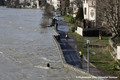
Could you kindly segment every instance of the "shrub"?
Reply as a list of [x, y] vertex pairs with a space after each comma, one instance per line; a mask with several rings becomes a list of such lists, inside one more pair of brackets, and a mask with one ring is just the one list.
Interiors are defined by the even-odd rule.
[[74, 23], [74, 18], [72, 17], [71, 16], [69, 22], [72, 23]]
[[83, 12], [83, 8], [81, 6], [78, 10], [78, 12], [76, 16], [76, 20], [78, 20], [82, 21], [84, 19]]
[[74, 25], [71, 29], [71, 32], [75, 32], [76, 29]]

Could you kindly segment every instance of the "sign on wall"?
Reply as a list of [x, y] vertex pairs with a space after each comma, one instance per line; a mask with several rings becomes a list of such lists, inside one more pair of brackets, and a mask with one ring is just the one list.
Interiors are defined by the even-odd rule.
[[89, 10], [89, 20], [94, 20], [92, 21], [96, 20], [96, 12], [94, 7], [91, 7]]

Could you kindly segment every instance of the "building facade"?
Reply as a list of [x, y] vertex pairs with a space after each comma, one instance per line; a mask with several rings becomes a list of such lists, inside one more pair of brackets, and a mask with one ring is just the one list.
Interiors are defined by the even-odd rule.
[[79, 8], [78, 7], [74, 2], [76, 0], [70, 0], [70, 7], [72, 8], [73, 12], [73, 17], [75, 18], [77, 14]]
[[47, 0], [47, 3], [54, 6], [55, 10], [59, 9], [60, 8], [61, 0]]
[[73, 1], [75, 0], [70, 0], [70, 7], [73, 7]]
[[52, 5], [52, 0], [47, 0], [47, 3], [51, 5]]
[[[84, 11], [84, 19], [87, 27], [88, 27], [88, 24], [89, 24], [89, 27], [94, 27], [96, 23], [96, 0], [83, 0], [83, 11]], [[89, 23], [88, 23], [89, 22]]]
[[73, 17], [75, 18], [78, 12], [78, 11], [79, 7], [78, 9], [77, 5], [73, 4]]

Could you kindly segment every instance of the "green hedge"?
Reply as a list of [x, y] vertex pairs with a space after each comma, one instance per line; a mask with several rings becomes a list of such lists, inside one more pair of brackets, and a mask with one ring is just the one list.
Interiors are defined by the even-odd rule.
[[120, 44], [120, 36], [118, 36], [113, 39], [113, 40], [115, 43], [116, 44]]

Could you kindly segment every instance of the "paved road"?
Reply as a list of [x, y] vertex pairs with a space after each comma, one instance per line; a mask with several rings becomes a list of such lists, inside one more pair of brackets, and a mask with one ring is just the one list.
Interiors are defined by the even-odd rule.
[[[66, 40], [66, 38], [65, 37], [63, 37], [65, 34], [62, 34], [62, 32], [59, 32], [61, 36], [61, 38], [59, 42], [63, 52], [63, 54], [67, 63], [71, 64], [71, 65], [77, 66], [77, 67], [82, 68], [81, 63], [79, 57], [77, 55], [76, 51], [75, 50], [69, 43], [73, 43], [74, 44], [75, 43], [75, 40], [74, 39], [68, 39]], [[68, 42], [70, 42], [68, 43]]]

